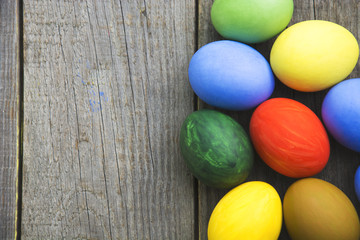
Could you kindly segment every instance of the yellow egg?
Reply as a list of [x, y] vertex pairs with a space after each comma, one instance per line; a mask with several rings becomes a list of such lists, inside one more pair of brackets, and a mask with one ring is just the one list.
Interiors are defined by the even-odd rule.
[[279, 236], [282, 224], [282, 207], [281, 200], [276, 190], [270, 185], [264, 182], [258, 181], [253, 181], [242, 184], [228, 192], [218, 203], [214, 209], [210, 218], [208, 228], [208, 240], [276, 240]]
[[328, 88], [345, 79], [353, 70], [357, 62], [359, 55], [359, 47], [356, 38], [348, 30], [341, 26], [331, 22], [319, 20], [310, 20], [295, 24], [282, 32], [276, 40], [272, 48], [270, 56], [270, 63], [274, 73], [285, 85], [296, 90], [307, 92], [312, 92], [322, 90]]
[[283, 205], [285, 224], [289, 234], [293, 240], [343, 240], [356, 240], [360, 239], [360, 222], [355, 208], [349, 198], [337, 187], [325, 181], [314, 178], [306, 178], [297, 181], [290, 186], [285, 195]]

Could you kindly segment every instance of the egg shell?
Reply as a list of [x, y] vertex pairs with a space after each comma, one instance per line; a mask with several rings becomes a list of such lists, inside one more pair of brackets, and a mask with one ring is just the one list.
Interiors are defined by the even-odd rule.
[[319, 20], [310, 20], [295, 24], [283, 31], [276, 40], [271, 50], [270, 57], [270, 63], [274, 73], [282, 83], [293, 89], [306, 92], [314, 92], [328, 88], [343, 80], [349, 75], [356, 65], [359, 55], [359, 47], [356, 38], [345, 28], [335, 23]]
[[282, 206], [280, 197], [274, 188], [270, 185], [264, 182], [258, 181], [254, 181], [244, 183], [228, 192], [218, 203], [214, 209], [211, 215], [208, 226], [208, 240], [216, 240], [220, 239], [225, 240], [265, 240], [276, 240], [279, 236], [282, 224]]
[[279, 173], [289, 177], [297, 178], [308, 177], [319, 173], [327, 164], [330, 153], [330, 147], [328, 137], [325, 129], [316, 114], [303, 104], [294, 100], [285, 98], [274, 98], [266, 101], [257, 107], [252, 116], [250, 122], [250, 134], [254, 147], [259, 155], [266, 164]]
[[247, 43], [255, 43], [262, 42], [271, 38], [282, 31], [288, 24], [292, 18], [293, 10], [293, 0], [250, 0], [216, 0], [213, 4], [211, 10], [211, 21], [218, 33], [225, 38]]
[[180, 150], [185, 161], [192, 174], [203, 183], [209, 186], [219, 188], [231, 188], [240, 184], [246, 179], [253, 165], [253, 149], [249, 138], [242, 126], [230, 117], [224, 114], [214, 110], [208, 110], [204, 109], [191, 113], [185, 120], [182, 125], [180, 135]]
[[230, 110], [246, 110], [254, 107], [270, 97], [274, 89], [274, 77], [269, 64], [265, 58], [257, 51], [251, 47], [239, 42], [225, 40], [210, 43], [200, 48], [193, 56], [190, 62], [188, 71], [190, 83], [194, 91], [200, 99], [212, 106]]
[[346, 147], [358, 152], [360, 152], [360, 79], [358, 78], [346, 80], [332, 87], [326, 95], [322, 104], [322, 118], [326, 127], [332, 136], [340, 143]]
[[360, 239], [360, 224], [357, 212], [349, 198], [337, 187], [323, 180], [312, 178], [305, 178], [297, 181], [290, 186], [285, 194], [283, 203], [284, 219], [287, 230], [292, 240], [326, 240], [338, 240], [342, 239], [351, 240], [356, 240]]
[[358, 199], [360, 202], [360, 166], [359, 166], [356, 171], [355, 177], [354, 180], [355, 191]]

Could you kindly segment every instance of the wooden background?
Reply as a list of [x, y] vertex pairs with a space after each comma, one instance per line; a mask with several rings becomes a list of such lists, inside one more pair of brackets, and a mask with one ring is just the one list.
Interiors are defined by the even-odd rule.
[[[198, 48], [210, 42], [222, 39], [213, 28], [210, 19], [211, 0], [0, 0], [0, 162], [0, 239], [206, 239], [207, 224], [212, 210], [221, 197], [228, 191], [209, 188], [198, 182], [187, 169], [179, 151], [179, 128], [187, 115], [200, 108], [211, 108], [196, 98], [188, 82], [187, 69], [191, 57]], [[295, 8], [291, 24], [310, 19], [320, 19], [335, 22], [347, 28], [359, 40], [360, 2], [353, 0], [294, 0]], [[360, 212], [360, 205], [355, 196], [353, 178], [360, 159], [360, 155], [341, 146], [331, 138], [331, 155], [328, 165], [317, 177], [333, 183], [345, 192]], [[247, 180], [262, 180], [274, 185], [282, 198], [288, 186], [295, 180], [280, 175], [268, 168], [257, 156], [254, 169]], [[289, 97], [306, 104], [320, 117], [320, 107], [326, 92], [304, 93], [291, 90], [277, 81], [273, 97]], [[241, 112], [227, 112], [247, 129], [253, 110]], [[275, 38], [264, 43], [252, 45], [267, 58]], [[360, 77], [358, 64], [349, 77]], [[289, 239], [284, 226], [279, 239]]]

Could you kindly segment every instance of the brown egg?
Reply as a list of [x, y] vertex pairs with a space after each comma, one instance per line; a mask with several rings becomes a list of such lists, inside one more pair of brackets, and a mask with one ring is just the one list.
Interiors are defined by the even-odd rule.
[[297, 181], [290, 186], [285, 195], [283, 203], [283, 207], [285, 224], [289, 234], [293, 240], [356, 240], [360, 239], [360, 224], [358, 215], [352, 203], [346, 195], [337, 187], [323, 180], [312, 178], [306, 178]]

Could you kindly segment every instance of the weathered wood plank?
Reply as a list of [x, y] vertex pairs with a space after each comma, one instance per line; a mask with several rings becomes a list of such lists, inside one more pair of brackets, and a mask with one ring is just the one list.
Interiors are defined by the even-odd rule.
[[18, 153], [19, 149], [18, 145], [19, 131], [19, 88], [20, 84], [19, 45], [19, 32], [18, 1], [10, 0], [0, 1], [0, 133], [1, 137], [0, 146], [0, 233], [0, 239], [15, 239], [17, 227], [17, 200], [18, 158]]
[[[313, 19], [322, 19], [338, 23], [350, 30], [359, 41], [359, 14], [357, 1], [348, 0], [344, 1], [340, 0], [335, 1], [307, 0], [294, 0], [295, 7], [293, 18], [290, 25], [301, 21]], [[353, 180], [355, 171], [360, 162], [360, 158], [359, 154], [346, 149], [338, 144], [330, 136], [331, 144], [331, 156], [328, 164], [324, 170], [319, 174], [316, 177], [326, 180], [334, 184], [344, 191], [352, 201], [359, 212], [360, 205], [356, 198], [354, 188]], [[207, 225], [212, 211], [216, 204], [227, 191], [209, 188], [199, 182], [199, 239], [207, 239]], [[273, 185], [277, 189], [282, 199], [288, 187], [295, 180], [276, 173], [264, 164], [257, 155], [255, 162], [254, 169], [247, 180], [260, 180], [265, 181]], [[320, 117], [321, 104], [327, 90], [315, 93], [303, 93], [292, 90], [283, 85], [277, 79], [275, 90], [272, 97], [285, 97], [292, 98], [305, 104], [309, 107]], [[198, 48], [210, 42], [222, 39], [216, 32], [211, 24], [210, 17], [210, 11], [213, 1], [211, 0], [199, 0], [199, 25]], [[222, 111], [235, 118], [248, 132], [249, 121], [253, 110], [248, 111], [236, 112]], [[264, 43], [252, 45], [257, 49], [268, 59], [271, 47], [275, 38]], [[284, 226], [279, 239], [290, 239]], [[359, 64], [349, 77], [353, 77], [358, 76], [360, 69]], [[213, 108], [200, 101], [198, 108]]]
[[59, 0], [24, 0], [24, 78], [25, 82], [24, 101], [24, 144], [22, 238], [27, 239], [75, 239], [194, 239], [194, 193], [193, 180], [179, 154], [178, 140], [181, 123], [189, 113], [193, 111], [194, 98], [187, 79], [187, 66], [195, 47], [195, 0], [180, 1], [132, 0], [125, 1], [105, 0], [71, 1]]

